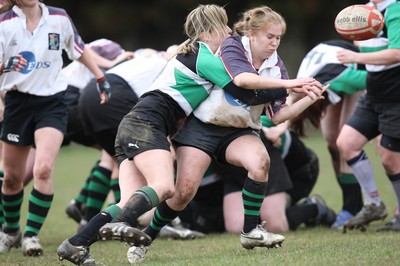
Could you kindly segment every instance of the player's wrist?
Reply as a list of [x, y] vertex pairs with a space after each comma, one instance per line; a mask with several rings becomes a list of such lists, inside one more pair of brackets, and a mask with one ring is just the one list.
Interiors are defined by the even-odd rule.
[[96, 80], [97, 84], [98, 83], [102, 82], [106, 80], [105, 76], [102, 77], [97, 79]]

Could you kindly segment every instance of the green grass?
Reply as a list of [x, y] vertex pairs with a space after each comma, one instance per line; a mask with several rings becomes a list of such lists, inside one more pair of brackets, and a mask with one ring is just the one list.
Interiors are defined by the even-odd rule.
[[[324, 228], [307, 229], [303, 227], [294, 232], [284, 233], [286, 239], [282, 248], [269, 250], [261, 248], [246, 250], [240, 246], [238, 235], [226, 234], [208, 235], [206, 238], [192, 241], [179, 241], [158, 239], [153, 244], [147, 255], [144, 265], [399, 265], [400, 250], [398, 246], [400, 234], [392, 233], [379, 234], [375, 232], [376, 228], [385, 222], [372, 223], [365, 233], [357, 231], [345, 233]], [[41, 242], [44, 247], [44, 256], [37, 258], [23, 257], [19, 249], [12, 249], [9, 253], [0, 255], [0, 266], [33, 265], [47, 266], [62, 265], [73, 265], [68, 262], [59, 262], [56, 253], [57, 246], [66, 238], [72, 236], [76, 231], [77, 225], [65, 215], [65, 208], [68, 203], [79, 191], [82, 184], [93, 164], [99, 157], [99, 152], [92, 149], [74, 145], [62, 149], [57, 162], [55, 174], [55, 200], [47, 220], [40, 234]], [[313, 192], [323, 195], [329, 205], [339, 212], [342, 202], [341, 193], [334, 177], [328, 153], [324, 142], [319, 134], [315, 132], [306, 141], [307, 145], [315, 150], [320, 158], [320, 177]], [[127, 245], [117, 242], [98, 242], [92, 246], [91, 251], [94, 258], [106, 265], [129, 265], [126, 258]], [[374, 144], [368, 144], [366, 151], [375, 166], [378, 188], [390, 212], [396, 207], [395, 197], [389, 182], [383, 171], [379, 161], [379, 157], [374, 154]], [[25, 227], [25, 222], [27, 202], [25, 198], [21, 227]], [[29, 186], [25, 191], [25, 196], [30, 190]]]

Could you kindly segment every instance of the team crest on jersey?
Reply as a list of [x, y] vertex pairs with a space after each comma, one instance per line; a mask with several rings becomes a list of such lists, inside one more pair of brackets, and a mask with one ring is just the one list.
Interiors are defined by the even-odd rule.
[[51, 50], [59, 50], [60, 42], [60, 35], [57, 33], [49, 33], [48, 36], [48, 49]]
[[12, 41], [11, 39], [10, 46], [17, 46], [18, 45], [16, 40], [14, 38]]

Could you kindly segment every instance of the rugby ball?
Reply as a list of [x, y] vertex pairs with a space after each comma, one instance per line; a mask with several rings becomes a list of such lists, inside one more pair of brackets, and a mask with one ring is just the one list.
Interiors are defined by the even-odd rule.
[[377, 9], [367, 5], [352, 5], [347, 7], [340, 11], [336, 17], [334, 22], [334, 26], [337, 32], [343, 37], [350, 40], [365, 40], [373, 38], [377, 36], [381, 31], [384, 25], [384, 20], [383, 16]]

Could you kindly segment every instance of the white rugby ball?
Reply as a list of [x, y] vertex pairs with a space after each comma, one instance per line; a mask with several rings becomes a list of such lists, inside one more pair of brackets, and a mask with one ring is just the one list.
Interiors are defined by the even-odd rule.
[[376, 37], [380, 33], [383, 28], [384, 24], [384, 17], [377, 9], [367, 5], [352, 5], [345, 8], [339, 12], [335, 19], [334, 24], [336, 31], [343, 37], [350, 40], [365, 40], [370, 39]]

